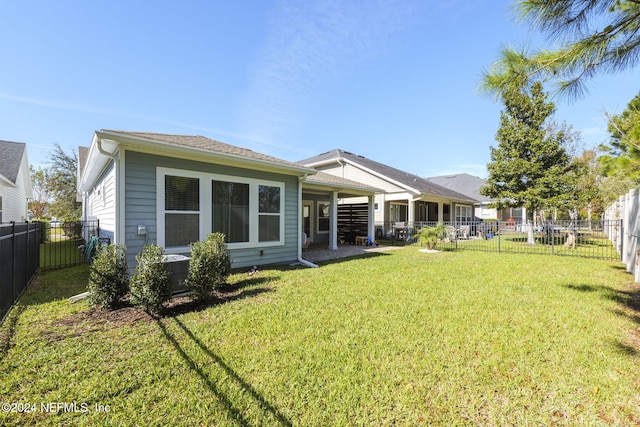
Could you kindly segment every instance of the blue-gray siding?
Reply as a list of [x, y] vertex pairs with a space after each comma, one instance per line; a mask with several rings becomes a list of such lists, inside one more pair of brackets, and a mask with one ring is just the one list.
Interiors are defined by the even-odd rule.
[[[127, 249], [129, 266], [135, 266], [135, 257], [142, 249], [145, 244], [156, 244], [158, 235], [156, 205], [156, 167], [174, 168], [183, 170], [284, 182], [285, 186], [285, 241], [284, 245], [255, 248], [237, 249], [231, 250], [232, 267], [236, 268], [293, 261], [297, 259], [299, 222], [298, 199], [298, 181], [296, 176], [283, 175], [201, 162], [192, 161], [129, 151], [125, 152], [125, 242]], [[147, 236], [139, 236], [136, 231], [139, 224], [146, 224]]]

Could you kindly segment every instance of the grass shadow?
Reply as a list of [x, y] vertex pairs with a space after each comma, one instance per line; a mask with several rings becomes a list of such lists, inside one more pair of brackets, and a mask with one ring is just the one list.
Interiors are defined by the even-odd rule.
[[190, 370], [194, 372], [202, 381], [215, 397], [219, 400], [221, 404], [233, 419], [241, 425], [249, 427], [250, 425], [249, 421], [244, 417], [241, 410], [235, 407], [233, 403], [218, 387], [215, 382], [210, 379], [207, 375], [190, 356], [189, 356], [176, 339], [165, 326], [159, 318], [156, 322], [162, 333], [167, 340], [174, 348], [178, 354], [184, 361]]
[[351, 261], [355, 259], [365, 259], [372, 258], [389, 256], [389, 253], [381, 252], [374, 252], [372, 253], [368, 253], [356, 254], [344, 257], [337, 258], [324, 260], [320, 261], [314, 261], [314, 263], [320, 266], [325, 266], [347, 262]]
[[211, 298], [206, 301], [200, 301], [191, 299], [188, 295], [175, 297], [167, 304], [162, 314], [162, 317], [173, 317], [192, 312], [198, 312], [214, 306], [229, 302], [236, 301], [257, 296], [274, 291], [267, 285], [271, 282], [277, 280], [279, 276], [260, 277], [254, 276], [236, 282], [232, 284], [226, 283], [219, 286], [214, 292]]
[[581, 292], [594, 292], [598, 291], [598, 288], [594, 286], [590, 285], [574, 285], [570, 284], [568, 285], [562, 285], [565, 287], [569, 289]]
[[[178, 318], [172, 318], [173, 322], [180, 328], [187, 338], [194, 342], [200, 350], [210, 358], [215, 365], [222, 369], [231, 380], [233, 384], [241, 388], [246, 394], [252, 398], [262, 411], [275, 419], [278, 425], [290, 427], [293, 424], [280, 412], [278, 408], [266, 400], [266, 398], [247, 381], [231, 368], [220, 356], [216, 354], [210, 349], [188, 328]], [[157, 322], [163, 334], [172, 345], [187, 364], [190, 369], [195, 372], [214, 395], [222, 404], [231, 417], [241, 425], [246, 426], [250, 426], [249, 420], [246, 419], [241, 409], [237, 407], [217, 385], [217, 383], [226, 383], [223, 381], [212, 381], [209, 377], [186, 352], [175, 337], [171, 334], [162, 321], [158, 320]]]

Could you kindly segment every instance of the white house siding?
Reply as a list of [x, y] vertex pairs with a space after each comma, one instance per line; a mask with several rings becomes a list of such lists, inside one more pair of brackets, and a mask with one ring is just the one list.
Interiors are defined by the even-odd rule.
[[407, 190], [400, 187], [369, 172], [350, 164], [346, 164], [343, 166], [335, 164], [319, 167], [317, 169], [330, 174], [348, 179], [353, 181], [358, 182], [383, 190], [387, 193], [403, 192]]
[[114, 242], [116, 226], [116, 208], [115, 173], [115, 166], [112, 162], [95, 184], [88, 196], [86, 214], [87, 220], [99, 219], [100, 233], [100, 237], [108, 237]]
[[[298, 182], [297, 177], [214, 164], [166, 157], [143, 153], [129, 151], [125, 152], [125, 200], [124, 227], [129, 266], [135, 265], [135, 255], [140, 252], [146, 243], [156, 244], [158, 237], [156, 203], [156, 171], [158, 167], [242, 177], [254, 179], [283, 182], [285, 184], [284, 245], [229, 250], [234, 268], [293, 261], [297, 259], [298, 231]], [[138, 225], [146, 225], [147, 235], [137, 235]]]
[[29, 178], [29, 165], [26, 155], [23, 156], [17, 179], [16, 180], [16, 186], [5, 185], [0, 180], [0, 197], [2, 197], [2, 222], [25, 222], [28, 218], [28, 201], [27, 197], [31, 197], [31, 182]]

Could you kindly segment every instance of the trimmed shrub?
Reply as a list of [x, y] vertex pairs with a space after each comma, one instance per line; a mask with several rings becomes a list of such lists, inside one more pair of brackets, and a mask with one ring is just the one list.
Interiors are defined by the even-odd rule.
[[187, 289], [191, 291], [196, 299], [201, 300], [207, 300], [217, 286], [225, 282], [230, 273], [231, 263], [229, 253], [225, 241], [225, 235], [221, 233], [213, 233], [208, 235], [204, 241], [195, 242], [191, 244], [191, 256], [189, 264], [189, 270], [184, 283]]
[[162, 261], [162, 257], [164, 252], [163, 248], [155, 245], [145, 245], [142, 252], [137, 255], [136, 258], [138, 264], [130, 282], [131, 303], [144, 309], [145, 311], [153, 313], [160, 313], [163, 308], [163, 303], [171, 297], [171, 284], [169, 274]]
[[417, 234], [417, 238], [430, 250], [435, 250], [440, 239], [443, 239], [446, 233], [446, 228], [443, 224], [439, 222], [436, 226], [430, 227], [424, 227], [419, 230]]
[[124, 245], [117, 245], [101, 245], [97, 247], [96, 254], [90, 267], [90, 272], [88, 286], [89, 295], [88, 300], [91, 305], [101, 307], [107, 309], [112, 309], [116, 308], [120, 300], [126, 293], [128, 289], [128, 278], [126, 255], [126, 249]]

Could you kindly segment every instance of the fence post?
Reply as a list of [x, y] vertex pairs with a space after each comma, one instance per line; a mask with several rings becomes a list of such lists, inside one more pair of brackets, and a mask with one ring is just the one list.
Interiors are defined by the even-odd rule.
[[27, 272], [26, 273], [28, 277], [31, 270], [30, 269], [30, 253], [29, 249], [30, 233], [30, 229], [29, 222], [25, 220], [26, 230], [26, 236], [25, 234], [26, 241], [25, 262]]
[[[625, 244], [625, 239], [621, 237], [620, 242], [620, 261], [623, 262], [624, 256]], [[624, 221], [625, 220], [621, 219], [619, 220], [620, 226], [620, 236], [624, 236]]]
[[15, 302], [17, 295], [17, 289], [16, 284], [17, 276], [16, 272], [17, 268], [16, 261], [17, 258], [16, 253], [16, 225], [15, 221], [11, 221], [12, 229], [12, 252], [13, 276], [12, 280], [13, 284], [12, 303]]
[[555, 225], [556, 225], [554, 220], [552, 219], [550, 220], [551, 224], [551, 238], [552, 242], [551, 243], [552, 255], [556, 254], [555, 253], [555, 242], [556, 234]]

